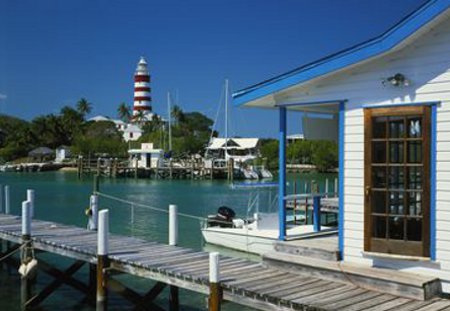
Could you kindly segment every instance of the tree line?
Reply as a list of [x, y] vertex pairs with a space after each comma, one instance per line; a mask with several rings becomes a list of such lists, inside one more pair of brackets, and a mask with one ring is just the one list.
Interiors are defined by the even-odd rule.
[[[286, 162], [289, 164], [310, 164], [315, 165], [318, 171], [328, 171], [338, 167], [338, 146], [335, 142], [326, 140], [300, 140], [292, 143], [288, 144], [286, 152]], [[267, 164], [270, 169], [278, 169], [279, 150], [278, 149], [279, 145], [278, 140], [272, 139], [266, 139], [262, 141], [261, 148], [261, 154], [263, 158], [267, 159]]]

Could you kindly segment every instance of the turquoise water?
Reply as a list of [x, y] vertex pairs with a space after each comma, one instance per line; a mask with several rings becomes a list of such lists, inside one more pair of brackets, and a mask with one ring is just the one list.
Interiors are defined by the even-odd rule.
[[[102, 179], [100, 191], [123, 199], [159, 208], [167, 209], [169, 204], [176, 204], [180, 213], [203, 217], [209, 214], [214, 214], [219, 206], [224, 205], [232, 207], [238, 215], [246, 215], [250, 190], [234, 190], [224, 181], [188, 181], [116, 179]], [[85, 227], [87, 222], [84, 212], [89, 203], [89, 198], [93, 188], [91, 179], [78, 180], [75, 173], [49, 172], [47, 173], [0, 173], [0, 183], [10, 185], [11, 197], [11, 209], [13, 214], [20, 214], [21, 203], [26, 197], [26, 189], [35, 189], [35, 218]], [[100, 207], [110, 209], [110, 230], [115, 233], [137, 236], [144, 239], [167, 243], [168, 220], [167, 214], [146, 208], [131, 205], [100, 197]], [[78, 292], [69, 287], [64, 286], [59, 289], [42, 304], [40, 310], [94, 310], [94, 308], [86, 304]], [[3, 269], [0, 273], [0, 310], [18, 310], [20, 298], [20, 281], [16, 272], [9, 274]], [[200, 222], [195, 219], [179, 217], [179, 245], [196, 249], [203, 249], [200, 229]], [[295, 179], [298, 189], [304, 189], [304, 184], [316, 179], [323, 190], [325, 178], [330, 178], [330, 191], [334, 191], [333, 187], [335, 175], [298, 174], [289, 176], [288, 192], [292, 193]], [[205, 310], [205, 296], [187, 291], [180, 290], [181, 310]], [[120, 279], [138, 291], [143, 293], [152, 286], [152, 281], [121, 275]], [[67, 267], [72, 261], [55, 255], [39, 254], [40, 258], [52, 263], [61, 268]], [[131, 306], [123, 299], [113, 294], [110, 298], [110, 310], [126, 310]], [[38, 279], [37, 287], [42, 288], [52, 280], [41, 274]], [[250, 310], [227, 302], [222, 310]], [[156, 302], [163, 307], [168, 305], [167, 295], [165, 291]], [[261, 195], [262, 206], [275, 196], [265, 191]], [[83, 270], [75, 275], [81, 280], [86, 280], [87, 271]], [[246, 257], [242, 252], [234, 255]]]

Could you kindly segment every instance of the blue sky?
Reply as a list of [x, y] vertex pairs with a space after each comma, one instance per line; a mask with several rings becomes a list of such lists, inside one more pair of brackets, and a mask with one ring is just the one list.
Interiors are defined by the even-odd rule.
[[[378, 35], [425, 2], [425, 0], [234, 0], [223, 1], [205, 0], [174, 1], [170, 0], [150, 1], [49, 1], [24, 1], [0, 0], [0, 112], [28, 119], [41, 114], [57, 113], [63, 105], [73, 105], [83, 96], [95, 105], [91, 115], [101, 114], [115, 117], [117, 107], [122, 101], [132, 105], [133, 93], [133, 73], [140, 55], [145, 55], [148, 61], [152, 77], [153, 108], [157, 113], [166, 114], [166, 91], [178, 92], [180, 106], [186, 111], [200, 111], [213, 118], [217, 110], [224, 79], [228, 77], [233, 90], [238, 90]], [[269, 137], [276, 136], [277, 120], [275, 112], [255, 109], [232, 108], [230, 132], [235, 135]], [[299, 115], [290, 115], [290, 132], [300, 132]], [[224, 124], [219, 122], [219, 131]]]

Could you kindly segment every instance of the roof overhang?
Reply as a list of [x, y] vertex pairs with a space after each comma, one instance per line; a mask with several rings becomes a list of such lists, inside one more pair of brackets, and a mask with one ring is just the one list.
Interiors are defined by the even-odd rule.
[[233, 102], [235, 106], [239, 106], [272, 108], [277, 106], [276, 96], [278, 92], [286, 90], [290, 88], [299, 86], [336, 73], [348, 68], [383, 56], [389, 53], [400, 49], [419, 36], [430, 29], [436, 23], [447, 16], [450, 11], [450, 0], [430, 0], [418, 9], [403, 19], [393, 27], [381, 35], [377, 37], [345, 50], [301, 67], [276, 77], [239, 91], [233, 93]]

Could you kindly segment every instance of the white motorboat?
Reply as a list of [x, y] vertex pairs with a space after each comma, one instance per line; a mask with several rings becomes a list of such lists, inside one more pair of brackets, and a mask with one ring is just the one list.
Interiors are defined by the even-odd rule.
[[[278, 185], [273, 183], [255, 183], [250, 184], [233, 185], [235, 189], [252, 188], [256, 190], [251, 193], [247, 210], [247, 217], [242, 218], [236, 217], [235, 213], [231, 208], [224, 206], [220, 207], [216, 215], [211, 215], [202, 223], [202, 234], [205, 242], [211, 244], [245, 252], [257, 254], [261, 255], [265, 253], [273, 250], [273, 243], [277, 241], [279, 233], [278, 229], [279, 223], [279, 217], [276, 211], [277, 196], [269, 196], [268, 212], [261, 212], [260, 199], [260, 188], [277, 188]], [[322, 226], [321, 231], [316, 233], [313, 225], [306, 223], [305, 212], [299, 209], [286, 217], [287, 229], [287, 236], [294, 239], [300, 239], [318, 235], [331, 234], [336, 232], [335, 226]]]

